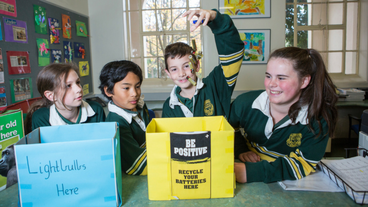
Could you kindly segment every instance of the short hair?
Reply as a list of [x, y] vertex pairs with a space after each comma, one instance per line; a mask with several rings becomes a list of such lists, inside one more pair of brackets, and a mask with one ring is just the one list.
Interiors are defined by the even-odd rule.
[[[168, 70], [168, 58], [174, 59], [172, 58], [178, 57], [180, 58], [186, 55], [194, 54], [193, 53], [194, 51], [192, 47], [185, 43], [179, 42], [168, 45], [165, 49], [165, 70]], [[192, 55], [193, 59], [194, 57], [195, 62], [197, 62], [197, 59], [195, 55]], [[195, 66], [197, 66], [196, 64]]]
[[116, 83], [122, 80], [126, 77], [129, 72], [132, 72], [139, 77], [141, 84], [143, 81], [142, 71], [141, 69], [137, 64], [131, 61], [125, 60], [122, 60], [118, 61], [113, 61], [106, 64], [103, 67], [100, 74], [100, 83], [99, 90], [100, 88], [102, 94], [110, 100], [111, 100], [111, 97], [108, 97], [105, 93], [104, 88], [107, 87], [107, 91], [112, 94], [113, 94], [113, 90], [115, 83]]

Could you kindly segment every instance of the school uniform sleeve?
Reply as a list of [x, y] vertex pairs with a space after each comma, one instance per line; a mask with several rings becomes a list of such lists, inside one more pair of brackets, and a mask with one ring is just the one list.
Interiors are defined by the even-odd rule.
[[[257, 182], [261, 181], [266, 183], [284, 180], [297, 180], [302, 178], [308, 175], [316, 170], [316, 166], [323, 156], [326, 148], [329, 137], [329, 133], [325, 134], [328, 130], [327, 124], [323, 119], [322, 122], [323, 131], [319, 137], [316, 137], [314, 133], [311, 132], [307, 126], [305, 126], [305, 129], [301, 131], [303, 137], [301, 141], [301, 145], [293, 152], [289, 152], [291, 154], [279, 157], [272, 162], [269, 162], [264, 160], [260, 162], [254, 163], [246, 162], [247, 182]], [[318, 129], [318, 126], [315, 122], [314, 129]], [[317, 135], [320, 130], [316, 130]]]
[[50, 122], [49, 121], [50, 112], [49, 108], [45, 107], [43, 107], [35, 111], [32, 115], [32, 130], [37, 129], [39, 127], [47, 126], [51, 126]]
[[95, 122], [104, 122], [106, 118], [106, 116], [103, 108], [98, 102], [87, 100], [89, 101], [85, 101], [91, 106], [91, 108], [94, 110], [95, 114], [92, 119], [94, 123]]
[[118, 115], [112, 112], [110, 112], [106, 120], [107, 121], [114, 121], [119, 123], [120, 144], [121, 150], [121, 155], [122, 167], [124, 172], [130, 175], [147, 175], [147, 159], [146, 161], [147, 155], [145, 142], [141, 147], [135, 139], [131, 128], [129, 124], [125, 119]]
[[169, 103], [170, 97], [164, 102], [162, 112], [162, 118], [169, 117], [175, 117], [172, 110], [169, 105]]
[[220, 64], [213, 69], [206, 79], [213, 82], [215, 93], [218, 94], [219, 99], [222, 103], [224, 112], [227, 117], [230, 109], [231, 98], [237, 79], [243, 58], [244, 54], [244, 44], [241, 40], [238, 31], [230, 17], [226, 14], [222, 14], [215, 10], [217, 13], [216, 18], [212, 21], [207, 24], [211, 29], [214, 35], [220, 61]]

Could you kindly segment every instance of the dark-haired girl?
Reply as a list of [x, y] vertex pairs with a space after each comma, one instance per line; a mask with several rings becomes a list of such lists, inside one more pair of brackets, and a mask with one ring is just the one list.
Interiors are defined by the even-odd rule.
[[337, 116], [337, 110], [335, 106], [337, 99], [334, 86], [328, 74], [320, 54], [315, 49], [302, 49], [294, 47], [288, 47], [276, 50], [270, 56], [264, 82], [266, 91], [253, 91], [241, 95], [232, 103], [229, 121], [234, 128], [244, 128], [244, 135], [236, 133], [235, 144], [235, 157], [245, 163], [235, 163], [234, 168], [237, 181], [241, 183], [248, 182], [271, 182], [283, 180], [293, 180], [300, 179], [315, 171], [317, 163], [323, 158], [329, 137], [334, 132]]
[[141, 97], [141, 86], [143, 78], [141, 68], [136, 64], [130, 61], [121, 60], [123, 61], [115, 61], [107, 63], [103, 68], [100, 75], [100, 81], [101, 83], [99, 87], [101, 91], [110, 101], [108, 104], [109, 113], [106, 119], [107, 122], [118, 122], [119, 124], [122, 168], [125, 173], [132, 175], [147, 175], [146, 164], [146, 144], [145, 133], [149, 120], [149, 115], [148, 110]]

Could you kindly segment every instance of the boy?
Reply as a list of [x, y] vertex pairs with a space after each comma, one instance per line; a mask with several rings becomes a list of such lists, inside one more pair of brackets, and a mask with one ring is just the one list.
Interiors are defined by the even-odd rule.
[[110, 101], [108, 105], [109, 114], [106, 119], [106, 122], [118, 122], [119, 127], [121, 154], [122, 170], [129, 175], [147, 175], [146, 164], [146, 144], [145, 133], [149, 120], [149, 115], [148, 110], [141, 97], [141, 86], [143, 78], [141, 68], [132, 61], [114, 61], [106, 64], [103, 68], [100, 75], [100, 81], [101, 83], [99, 87], [101, 91]]
[[198, 78], [195, 73], [199, 71], [199, 62], [195, 55], [195, 51], [189, 46], [180, 42], [169, 45], [165, 48], [165, 71], [169, 77], [176, 83], [169, 97], [164, 103], [162, 117], [182, 117], [213, 116], [222, 115], [228, 118], [230, 110], [231, 95], [234, 89], [238, 73], [243, 59], [244, 45], [234, 24], [229, 16], [220, 14], [217, 10], [200, 10], [190, 10], [184, 13], [183, 17], [187, 16], [190, 21], [195, 14], [198, 18], [198, 22], [191, 27], [191, 31], [195, 30], [204, 19], [203, 26], [208, 24], [215, 36], [215, 40], [220, 59], [220, 63], [206, 78], [202, 79]]

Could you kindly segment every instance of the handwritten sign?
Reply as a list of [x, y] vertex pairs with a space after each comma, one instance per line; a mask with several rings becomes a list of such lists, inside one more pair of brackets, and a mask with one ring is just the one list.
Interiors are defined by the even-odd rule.
[[[122, 173], [116, 173], [116, 142], [115, 138], [116, 130], [115, 123], [111, 123], [114, 127], [103, 128], [105, 123], [100, 126], [93, 124], [74, 125], [74, 127], [67, 127], [72, 125], [53, 127], [43, 127], [39, 128], [41, 136], [45, 133], [46, 139], [40, 139], [46, 141], [48, 136], [54, 139], [51, 143], [16, 145], [15, 150], [19, 178], [18, 182], [20, 193], [20, 202], [22, 206], [40, 206], [48, 202], [54, 206], [117, 206], [119, 201], [117, 189], [117, 176]], [[114, 133], [109, 133], [112, 137], [101, 136], [99, 137], [92, 135], [98, 130], [105, 133], [107, 129], [112, 129]], [[67, 136], [62, 136], [69, 132], [74, 132], [79, 127], [79, 133]], [[57, 133], [59, 130], [65, 132], [61, 134]], [[75, 141], [67, 141], [72, 137]], [[90, 136], [91, 140], [85, 140]], [[61, 142], [55, 141], [59, 138]], [[80, 139], [75, 138], [80, 135]]]

